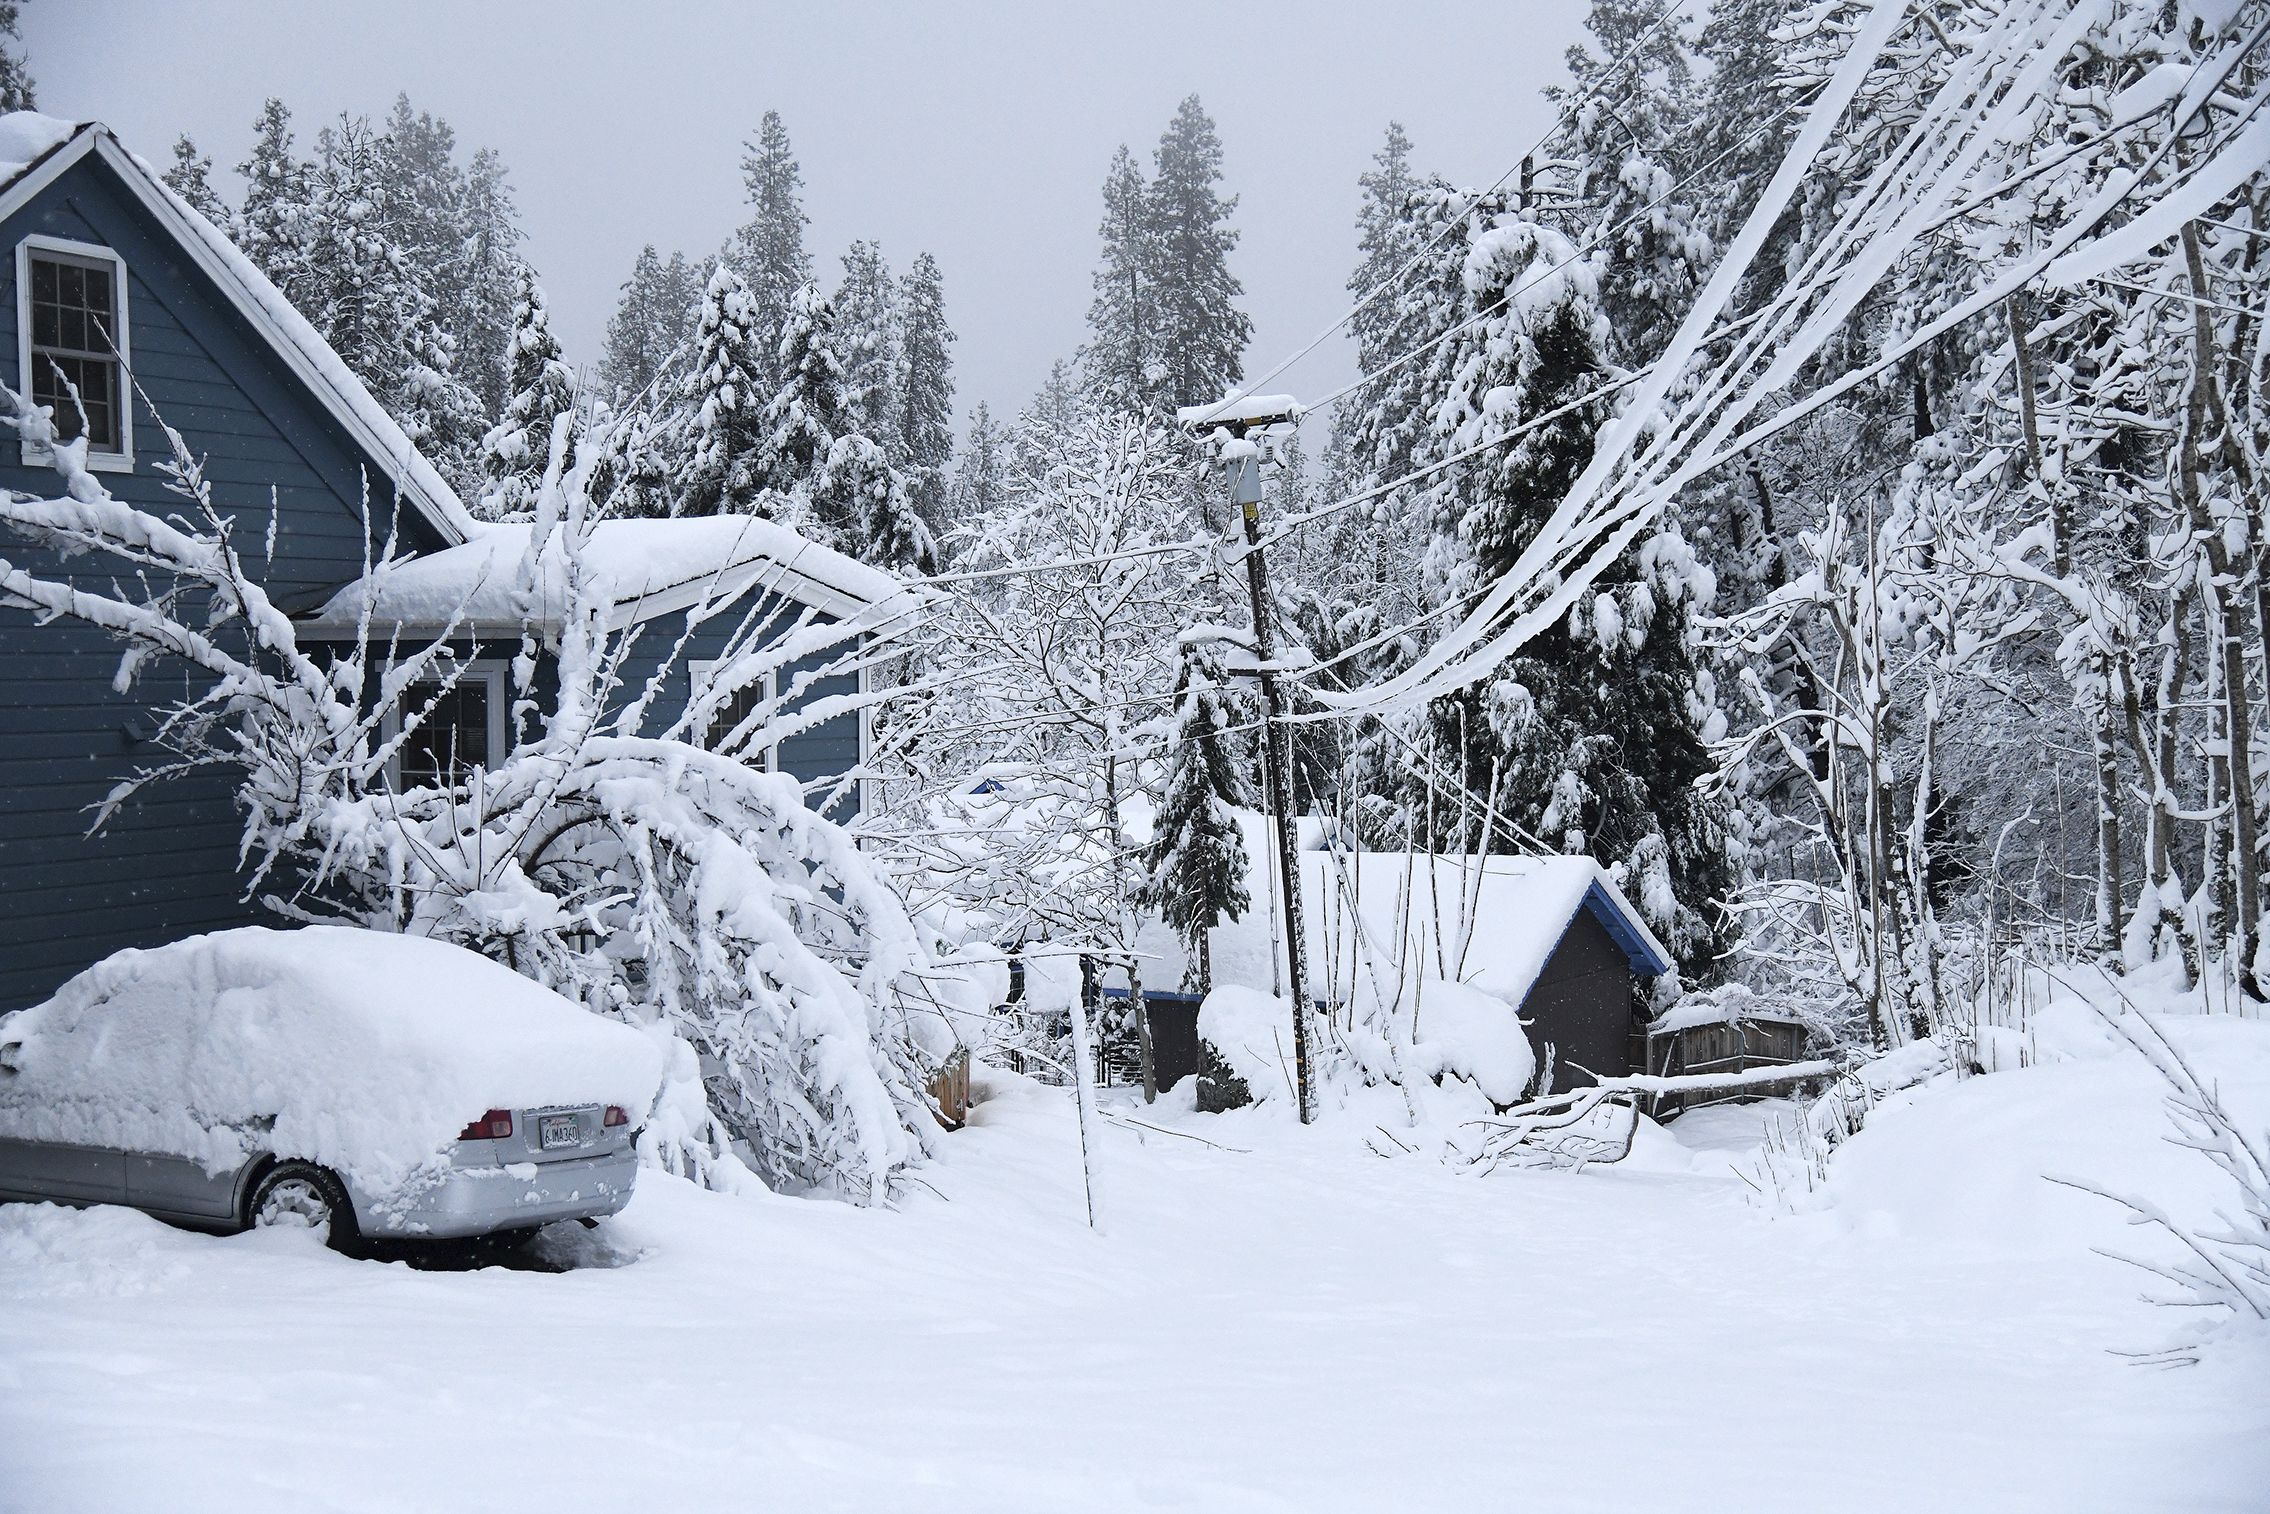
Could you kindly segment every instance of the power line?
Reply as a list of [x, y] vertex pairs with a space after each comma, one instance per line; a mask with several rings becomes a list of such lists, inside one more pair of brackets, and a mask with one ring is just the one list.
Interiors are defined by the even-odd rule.
[[[1482, 198], [1496, 191], [1558, 133], [1606, 82], [1620, 74], [1648, 45], [1695, 1], [1678, 0], [1591, 84], [1565, 104], [1537, 141], [1472, 200], [1477, 206]], [[1383, 294], [1399, 286], [1459, 221], [1455, 219], [1448, 221], [1398, 269], [1370, 289], [1311, 340], [1259, 378], [1242, 386], [1241, 394], [1256, 393], [1304, 359]], [[1203, 425], [1219, 416], [1233, 402], [1234, 396], [1226, 396], [1193, 424]]]

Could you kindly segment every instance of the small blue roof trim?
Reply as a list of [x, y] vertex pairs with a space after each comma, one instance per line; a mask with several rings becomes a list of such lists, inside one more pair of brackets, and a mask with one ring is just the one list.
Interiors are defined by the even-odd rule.
[[1581, 905], [1606, 931], [1625, 956], [1636, 976], [1656, 976], [1672, 971], [1673, 964], [1660, 956], [1643, 931], [1638, 928], [1603, 885], [1595, 880], [1588, 888]]

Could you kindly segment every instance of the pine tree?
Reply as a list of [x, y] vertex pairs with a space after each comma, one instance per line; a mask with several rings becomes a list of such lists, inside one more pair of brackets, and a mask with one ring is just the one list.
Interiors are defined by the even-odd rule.
[[1412, 201], [1419, 185], [1410, 165], [1412, 144], [1400, 122], [1389, 121], [1381, 149], [1373, 157], [1373, 168], [1358, 177], [1362, 198], [1358, 221], [1359, 260], [1347, 282], [1348, 292], [1362, 303], [1350, 318], [1349, 329], [1356, 342], [1359, 370], [1370, 373], [1402, 353], [1398, 292], [1419, 246], [1413, 234]]
[[[781, 377], [764, 408], [754, 477], [759, 487], [789, 502], [784, 517], [800, 528], [813, 519], [816, 493], [836, 438], [845, 434], [842, 364], [836, 350], [834, 311], [817, 287], [807, 284], [793, 295], [772, 367]], [[847, 522], [832, 518], [815, 522], [830, 536]]]
[[430, 304], [421, 303], [421, 312], [403, 335], [398, 378], [390, 389], [374, 391], [402, 426], [405, 434], [463, 497], [472, 497], [478, 479], [477, 456], [487, 425], [487, 414], [475, 392], [456, 377], [460, 359], [454, 341], [433, 318]]
[[1210, 928], [1239, 917], [1251, 902], [1245, 881], [1249, 867], [1242, 829], [1233, 808], [1252, 804], [1228, 730], [1235, 724], [1220, 668], [1202, 647], [1187, 643], [1182, 649], [1173, 695], [1174, 727], [1166, 752], [1166, 778], [1143, 861], [1147, 875], [1140, 900], [1183, 940], [1192, 969], [1184, 984], [1203, 994], [1211, 989]]
[[[1635, 903], [1690, 973], [1710, 972], [1724, 932], [1714, 909], [1732, 883], [1721, 810], [1694, 787], [1711, 765], [1700, 735], [1709, 707], [1687, 631], [1688, 606], [1708, 593], [1709, 578], [1672, 525], [1639, 545], [1603, 577], [1570, 618], [1532, 640], [1483, 683], [1435, 702], [1428, 711], [1426, 742], [1437, 770], [1465, 789], [1466, 804], [1434, 806], [1435, 845], [1504, 847], [1504, 834], [1484, 835], [1480, 816], [1493, 811], [1518, 829], [1569, 852], [1586, 852], [1625, 879]], [[1588, 269], [1567, 237], [1519, 210], [1490, 215], [1468, 241], [1463, 267], [1475, 325], [1448, 343], [1430, 451], [1446, 454], [1567, 406], [1604, 382], [1608, 331]], [[1578, 407], [1449, 475], [1436, 491], [1428, 573], [1438, 603], [1450, 604], [1510, 569], [1591, 458], [1604, 407]], [[1415, 811], [1433, 775], [1418, 773], [1407, 800]]]
[[293, 154], [290, 112], [279, 98], [268, 97], [255, 124], [255, 141], [248, 159], [237, 167], [247, 186], [236, 224], [236, 241], [256, 267], [277, 287], [298, 302], [294, 292], [301, 279], [306, 259], [307, 220], [312, 178], [310, 167]]
[[731, 264], [719, 263], [703, 297], [693, 364], [680, 389], [684, 470], [672, 513], [687, 515], [730, 513], [775, 514], [776, 504], [762, 493], [770, 483], [765, 471], [768, 420], [763, 410], [755, 311], [749, 291]]
[[401, 375], [406, 334], [428, 320], [427, 304], [400, 241], [392, 183], [381, 145], [364, 120], [345, 118], [319, 134], [298, 274], [285, 291], [350, 369], [382, 400], [393, 392]]
[[[510, 343], [512, 393], [502, 418], [482, 439], [479, 457], [481, 479], [480, 512], [489, 519], [513, 518], [531, 508], [548, 465], [557, 417], [575, 413], [577, 382], [549, 328], [549, 311], [532, 271], [523, 265], [518, 275]], [[572, 465], [575, 445], [572, 430], [565, 462]]]
[[1002, 504], [1008, 482], [1010, 435], [992, 419], [988, 405], [981, 400], [972, 408], [967, 440], [954, 473], [948, 504], [950, 523], [957, 525], [995, 513]]
[[1669, 0], [1594, 0], [1586, 22], [1602, 54], [1597, 60], [1581, 46], [1568, 49], [1571, 76], [1592, 95], [1573, 120], [1564, 154], [1576, 164], [1576, 194], [1600, 268], [1600, 301], [1612, 333], [1606, 355], [1624, 367], [1642, 366], [1662, 350], [1699, 288], [1713, 253], [1696, 205], [1677, 191], [1674, 170], [1698, 102], [1681, 29], [1668, 19]]
[[27, 58], [20, 53], [19, 5], [15, 3], [0, 3], [0, 48], [0, 113], [36, 110], [34, 82], [29, 74]]
[[1095, 403], [1136, 414], [1151, 412], [1160, 404], [1165, 369], [1159, 365], [1155, 278], [1160, 263], [1151, 197], [1139, 164], [1123, 144], [1114, 156], [1103, 190], [1102, 255], [1093, 278], [1095, 293], [1088, 316], [1090, 338], [1080, 357], [1083, 393]]
[[915, 508], [902, 473], [892, 466], [880, 445], [856, 432], [834, 439], [814, 491], [817, 524], [831, 544], [860, 560], [897, 571], [929, 574], [937, 568], [936, 538]]
[[942, 528], [948, 516], [948, 476], [953, 460], [954, 384], [950, 347], [956, 338], [945, 319], [942, 274], [934, 257], [926, 252], [919, 255], [900, 283], [898, 451], [916, 512], [936, 530]]
[[225, 229], [230, 224], [227, 209], [210, 183], [213, 162], [209, 155], [200, 154], [193, 140], [185, 133], [177, 138], [173, 150], [173, 161], [163, 176], [164, 182], [190, 206], [216, 227]]
[[474, 153], [460, 197], [460, 252], [454, 262], [444, 262], [444, 310], [462, 358], [461, 371], [468, 385], [480, 396], [484, 414], [498, 416], [510, 392], [508, 368], [515, 286], [521, 263], [516, 251], [523, 237], [502, 158], [486, 147]]
[[1234, 389], [1243, 377], [1242, 354], [1251, 337], [1251, 321], [1234, 303], [1244, 292], [1226, 262], [1239, 236], [1228, 224], [1238, 198], [1218, 194], [1223, 153], [1214, 125], [1195, 94], [1184, 100], [1159, 143], [1149, 196], [1154, 264], [1157, 395], [1167, 405], [1206, 403]]
[[693, 342], [699, 323], [701, 306], [711, 270], [691, 265], [682, 252], [673, 252], [665, 263], [650, 242], [642, 251], [622, 289], [622, 298], [608, 328], [600, 369], [601, 380], [619, 403], [631, 401], [653, 389], [672, 355]]
[[729, 257], [747, 289], [755, 315], [755, 329], [768, 356], [767, 378], [779, 378], [768, 358], [781, 342], [797, 292], [812, 280], [811, 260], [803, 241], [808, 219], [801, 208], [801, 175], [779, 112], [767, 111], [755, 138], [746, 143], [742, 165], [749, 216], [736, 233]]
[[847, 429], [879, 442], [896, 463], [896, 447], [900, 432], [900, 372], [902, 361], [898, 287], [879, 244], [859, 239], [844, 253], [844, 275], [831, 306], [835, 314], [836, 350], [844, 371], [842, 401]]

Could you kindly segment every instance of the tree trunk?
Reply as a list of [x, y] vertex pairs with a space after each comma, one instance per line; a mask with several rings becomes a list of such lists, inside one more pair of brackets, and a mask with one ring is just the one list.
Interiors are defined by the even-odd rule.
[[2100, 948], [2107, 966], [2119, 967], [2122, 962], [2121, 914], [2125, 892], [2122, 868], [2117, 761], [2117, 747], [2110, 733], [2112, 718], [2109, 708], [2101, 713], [2094, 733], [2097, 785], [2097, 837], [2098, 871], [2096, 909]]
[[[2214, 335], [2206, 305], [2194, 305], [2194, 375], [2180, 446], [2179, 484], [2188, 518], [2206, 559], [2205, 607], [2218, 645], [2230, 780], [2233, 890], [2237, 982], [2248, 997], [2260, 1001], [2263, 995], [2252, 968], [2259, 941], [2260, 874], [2250, 749], [2251, 712], [2243, 648], [2237, 638], [2238, 620], [2233, 599], [2238, 574], [2221, 531], [2207, 509], [2204, 471], [2211, 430], [2225, 444], [2232, 440], [2218, 392]], [[2205, 272], [2195, 225], [2187, 224], [2182, 237], [2195, 298], [2207, 299]], [[2257, 618], [2262, 617], [2263, 574], [2252, 560]], [[2243, 453], [2235, 457], [2240, 484], [2245, 484]]]
[[2045, 474], [2038, 418], [2035, 378], [2024, 313], [2020, 306], [2020, 296], [2013, 294], [2005, 303], [2005, 314], [2012, 343], [2019, 409], [2029, 475], [2049, 508], [2053, 537], [2053, 569], [2061, 578], [2069, 572], [2072, 528], [2062, 489], [2053, 490]]

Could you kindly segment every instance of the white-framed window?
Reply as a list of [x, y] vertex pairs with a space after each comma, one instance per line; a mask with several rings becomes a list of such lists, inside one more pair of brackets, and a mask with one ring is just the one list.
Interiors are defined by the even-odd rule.
[[422, 716], [419, 723], [389, 761], [388, 778], [398, 790], [460, 783], [473, 768], [491, 769], [506, 750], [510, 694], [505, 661], [484, 660], [469, 662], [453, 684], [443, 675], [411, 683], [383, 723], [382, 735], [390, 742], [401, 733], [404, 711]]
[[[767, 671], [763, 675], [736, 688], [718, 705], [704, 734], [704, 743], [710, 745], [720, 741], [758, 710], [776, 703], [778, 688], [776, 671]], [[689, 662], [690, 686], [695, 700], [711, 692], [716, 671], [724, 664], [716, 660], [693, 660]], [[776, 744], [745, 754], [745, 760], [768, 771], [779, 770], [779, 752]]]
[[[126, 471], [132, 468], [133, 449], [127, 276], [124, 261], [108, 247], [37, 235], [24, 238], [16, 248], [17, 323], [20, 388], [37, 405], [51, 406], [58, 435], [66, 441], [87, 435], [89, 468], [99, 471]], [[26, 463], [46, 461], [45, 454], [26, 447]]]

